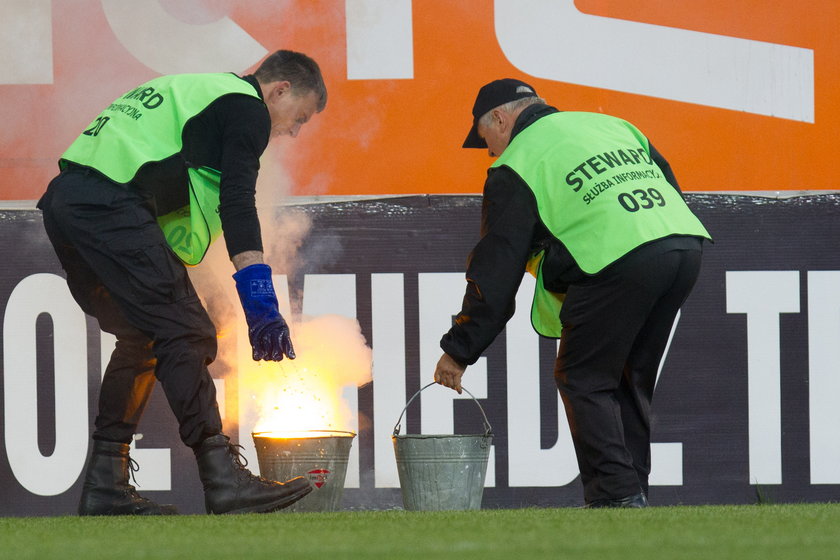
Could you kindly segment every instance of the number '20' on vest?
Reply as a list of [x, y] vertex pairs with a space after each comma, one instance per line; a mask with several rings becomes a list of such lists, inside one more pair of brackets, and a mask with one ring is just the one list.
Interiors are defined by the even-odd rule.
[[[129, 184], [143, 165], [169, 158], [182, 150], [182, 135], [185, 124], [217, 99], [227, 94], [242, 94], [261, 99], [253, 86], [231, 73], [212, 74], [177, 74], [156, 78], [129, 91], [105, 108], [61, 156], [58, 164], [63, 170], [69, 162], [94, 169], [116, 183]], [[184, 263], [194, 266], [202, 260], [211, 242], [221, 235], [222, 229], [218, 211], [220, 171], [207, 167], [189, 167], [188, 172], [189, 205], [163, 216], [158, 217], [158, 221], [171, 248]]]

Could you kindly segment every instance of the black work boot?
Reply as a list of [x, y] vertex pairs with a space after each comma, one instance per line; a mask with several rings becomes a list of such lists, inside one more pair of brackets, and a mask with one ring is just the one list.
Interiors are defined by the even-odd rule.
[[130, 471], [138, 470], [136, 464], [129, 456], [129, 444], [101, 441], [94, 440], [93, 451], [88, 463], [78, 510], [80, 516], [103, 515], [177, 515], [177, 509], [171, 505], [159, 505], [139, 495], [129, 481]]
[[237, 445], [231, 444], [227, 436], [220, 434], [206, 439], [195, 449], [199, 473], [204, 488], [206, 511], [211, 514], [265, 513], [275, 511], [289, 506], [303, 497], [313, 489], [310, 484], [304, 477], [296, 477], [284, 483], [277, 482], [253, 475], [245, 466]]
[[617, 499], [600, 499], [592, 501], [586, 504], [585, 508], [645, 508], [649, 506], [646, 496], [642, 491], [640, 493]]

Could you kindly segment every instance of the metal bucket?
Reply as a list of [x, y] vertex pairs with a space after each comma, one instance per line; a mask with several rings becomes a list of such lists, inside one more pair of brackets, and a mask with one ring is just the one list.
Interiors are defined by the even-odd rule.
[[430, 383], [418, 391], [408, 402], [400, 415], [393, 432], [393, 440], [404, 506], [406, 510], [480, 510], [492, 437], [492, 430], [482, 407], [469, 391], [463, 389], [475, 402], [483, 416], [485, 431], [482, 435], [400, 435], [401, 420], [411, 402], [424, 390], [435, 383]]
[[311, 432], [295, 432], [295, 437], [285, 436], [281, 433], [269, 432], [260, 432], [252, 434], [257, 453], [260, 472], [263, 477], [283, 482], [297, 476], [304, 476], [308, 478], [314, 490], [291, 506], [280, 511], [293, 512], [335, 511], [340, 509], [343, 493], [350, 450], [355, 433], [340, 431], [313, 431]]

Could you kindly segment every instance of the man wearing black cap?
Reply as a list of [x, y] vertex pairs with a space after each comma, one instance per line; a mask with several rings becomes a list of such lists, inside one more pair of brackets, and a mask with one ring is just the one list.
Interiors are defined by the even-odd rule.
[[515, 296], [526, 269], [537, 278], [531, 314], [532, 324], [539, 334], [561, 340], [554, 376], [564, 403], [579, 466], [587, 507], [646, 507], [650, 466], [650, 407], [657, 371], [677, 312], [691, 291], [699, 272], [703, 240], [711, 237], [686, 205], [670, 166], [635, 126], [621, 119], [597, 113], [561, 112], [545, 103], [527, 83], [513, 79], [501, 79], [481, 87], [473, 108], [473, 123], [463, 148], [487, 148], [490, 156], [498, 158], [489, 169], [484, 189], [480, 240], [468, 258], [467, 286], [462, 309], [440, 343], [444, 353], [436, 366], [435, 381], [461, 393], [461, 378], [467, 366], [473, 364], [501, 331], [514, 312]]

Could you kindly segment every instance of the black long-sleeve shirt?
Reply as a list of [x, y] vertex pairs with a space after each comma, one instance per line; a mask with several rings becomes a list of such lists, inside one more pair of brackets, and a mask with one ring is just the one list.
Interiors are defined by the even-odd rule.
[[255, 204], [256, 182], [260, 165], [259, 159], [269, 143], [271, 123], [267, 108], [262, 101], [262, 93], [255, 77], [248, 75], [241, 78], [254, 87], [261, 99], [241, 94], [231, 94], [220, 97], [186, 123], [182, 134], [183, 146], [181, 153], [161, 161], [143, 165], [133, 182], [136, 186], [152, 193], [155, 198], [158, 215], [163, 215], [189, 204], [187, 166], [206, 166], [221, 172], [220, 193], [220, 217], [228, 252], [231, 257], [244, 251], [254, 250], [262, 251], [261, 231]]
[[[521, 283], [527, 262], [531, 255], [541, 249], [545, 250], [542, 270], [546, 289], [564, 294], [569, 285], [581, 280], [586, 276], [563, 244], [552, 235], [540, 219], [534, 194], [520, 176], [507, 166], [490, 168], [484, 187], [480, 239], [467, 260], [467, 286], [461, 310], [455, 319], [455, 324], [441, 339], [441, 348], [461, 365], [473, 364], [493, 341], [514, 313], [515, 295]], [[511, 132], [511, 140], [521, 131], [540, 118], [558, 112], [556, 108], [541, 104], [536, 104], [526, 108], [519, 116]], [[654, 147], [649, 145], [651, 158], [658, 165], [667, 181], [680, 193], [680, 188], [668, 162]], [[690, 247], [692, 243], [676, 236], [662, 243], [662, 250]]]

